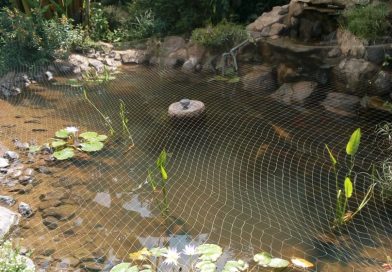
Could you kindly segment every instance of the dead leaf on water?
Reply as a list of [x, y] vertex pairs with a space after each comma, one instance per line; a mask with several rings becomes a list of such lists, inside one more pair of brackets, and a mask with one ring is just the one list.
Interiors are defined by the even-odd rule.
[[129, 254], [129, 258], [130, 257], [132, 261], [140, 261], [147, 260], [148, 256], [152, 255], [151, 254], [146, 247], [136, 252], [132, 253]]
[[292, 258], [291, 261], [292, 262], [294, 266], [301, 268], [305, 268], [306, 269], [314, 267], [314, 264], [304, 259], [300, 258]]
[[255, 160], [262, 156], [263, 155], [264, 155], [267, 150], [269, 146], [268, 144], [262, 144], [257, 151], [255, 158]]
[[291, 135], [286, 131], [282, 128], [276, 125], [272, 124], [272, 127], [277, 135], [279, 136], [279, 138], [286, 140], [291, 140]]

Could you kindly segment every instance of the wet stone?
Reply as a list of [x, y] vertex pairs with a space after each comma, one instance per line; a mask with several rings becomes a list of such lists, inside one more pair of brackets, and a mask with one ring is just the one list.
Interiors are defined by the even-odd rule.
[[15, 160], [19, 159], [19, 154], [13, 151], [6, 151], [4, 155], [5, 158], [10, 160], [13, 161], [11, 160]]
[[73, 205], [72, 205], [67, 204], [56, 207], [51, 207], [44, 210], [43, 211], [42, 216], [45, 218], [50, 216], [62, 221], [65, 221], [70, 219], [74, 216], [77, 209], [77, 207]]
[[39, 197], [40, 200], [42, 201], [59, 200], [63, 199], [68, 197], [68, 193], [63, 191], [57, 190], [55, 191], [49, 192], [45, 194], [41, 194]]
[[51, 248], [47, 248], [49, 249], [45, 249], [41, 254], [41, 255], [46, 256], [51, 256], [55, 251], [55, 249]]
[[30, 168], [26, 168], [25, 170], [24, 168], [23, 174], [26, 176], [32, 176], [34, 173], [34, 169]]
[[13, 206], [16, 202], [16, 201], [13, 197], [9, 196], [0, 195], [0, 204], [1, 204], [9, 206]]
[[67, 256], [67, 257], [61, 259], [60, 264], [59, 262], [59, 267], [62, 268], [75, 267], [80, 263], [79, 259], [76, 258], [71, 256]]
[[28, 218], [32, 216], [34, 213], [30, 205], [24, 202], [21, 202], [19, 205], [18, 210], [20, 214], [24, 217]]
[[43, 223], [48, 229], [52, 230], [57, 228], [58, 226], [58, 221], [60, 221], [56, 218], [51, 216], [47, 216], [49, 217], [44, 218], [42, 222], [43, 222]]
[[85, 263], [84, 263], [80, 266], [83, 268], [87, 271], [102, 271], [104, 267], [104, 265], [92, 262], [87, 262]]
[[23, 175], [24, 176], [20, 176], [18, 179], [21, 184], [24, 185], [30, 184], [32, 181], [32, 180], [31, 176], [27, 176]]
[[9, 160], [4, 158], [0, 158], [0, 168], [4, 168], [9, 167]]
[[55, 199], [52, 200], [44, 201], [39, 204], [38, 209], [41, 211], [47, 209], [51, 207], [56, 207], [61, 205], [63, 203], [59, 200]]
[[10, 176], [15, 179], [20, 177], [21, 176], [23, 172], [21, 170], [17, 169], [13, 171], [12, 172]]
[[49, 167], [43, 166], [39, 166], [38, 171], [43, 174], [47, 174], [47, 175], [52, 173], [52, 172]]

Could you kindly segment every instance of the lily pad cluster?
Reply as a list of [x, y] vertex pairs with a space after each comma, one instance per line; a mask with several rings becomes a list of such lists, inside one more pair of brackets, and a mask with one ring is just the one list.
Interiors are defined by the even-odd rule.
[[[150, 249], [144, 248], [129, 255], [131, 262], [121, 263], [115, 266], [111, 270], [111, 272], [154, 272], [159, 271], [158, 267], [161, 265], [168, 265], [170, 266], [187, 268], [187, 271], [213, 272], [217, 271], [217, 267], [216, 263], [223, 253], [222, 247], [215, 244], [202, 244], [198, 246], [188, 245], [179, 253], [175, 248], [158, 247]], [[257, 265], [274, 269], [283, 269], [290, 266], [294, 266], [305, 269], [312, 268], [314, 265], [306, 260], [298, 258], [294, 258], [290, 261], [278, 258], [275, 258], [267, 252], [262, 252], [255, 255], [253, 258]], [[223, 272], [238, 272], [248, 270], [249, 265], [246, 261], [240, 260], [230, 260], [226, 262], [221, 270]], [[180, 263], [180, 255], [184, 255], [188, 256], [186, 263]], [[164, 258], [162, 262], [160, 258]]]
[[104, 142], [109, 138], [105, 135], [100, 135], [95, 132], [86, 132], [79, 134], [77, 128], [72, 127], [59, 130], [55, 133], [55, 137], [49, 145], [55, 150], [53, 156], [58, 160], [64, 160], [69, 159], [75, 156], [76, 152], [94, 152], [102, 150], [104, 146]]

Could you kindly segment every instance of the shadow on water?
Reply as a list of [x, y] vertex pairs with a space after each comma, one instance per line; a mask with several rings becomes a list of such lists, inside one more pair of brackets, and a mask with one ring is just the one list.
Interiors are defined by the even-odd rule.
[[[341, 263], [351, 267], [357, 265], [379, 265], [383, 253], [392, 247], [384, 241], [390, 241], [391, 226], [387, 215], [375, 205], [369, 205], [354, 221], [345, 235], [330, 238], [330, 224], [335, 198], [333, 175], [324, 144], [331, 146], [339, 160], [344, 160], [344, 145], [354, 128], [361, 127], [365, 136], [358, 158], [358, 170], [366, 169], [370, 161], [380, 159], [378, 152], [372, 146], [372, 132], [378, 120], [364, 115], [351, 119], [337, 118], [325, 112], [314, 102], [304, 107], [290, 108], [273, 101], [267, 94], [253, 95], [242, 89], [240, 84], [228, 84], [220, 82], [208, 82], [209, 76], [184, 74], [178, 71], [158, 71], [140, 67], [127, 69], [113, 81], [88, 89], [89, 98], [111, 121], [117, 132], [122, 131], [118, 115], [120, 99], [124, 101], [135, 146], [128, 151], [129, 142], [120, 140], [112, 141], [104, 151], [85, 160], [75, 160], [60, 173], [72, 179], [83, 176], [87, 188], [94, 196], [80, 206], [80, 211], [86, 211], [86, 230], [96, 221], [107, 230], [103, 250], [117, 238], [118, 232], [125, 232], [137, 237], [137, 241], [117, 244], [122, 250], [118, 257], [124, 258], [123, 252], [161, 244], [182, 247], [191, 241], [198, 243], [206, 241], [213, 242], [233, 251], [229, 256], [250, 256], [262, 250], [287, 258], [294, 256], [305, 257], [317, 263], [321, 270], [328, 271], [328, 263]], [[104, 121], [84, 99], [81, 89], [61, 86], [47, 86], [46, 91], [31, 93], [20, 99], [32, 101], [33, 106], [52, 108], [56, 104], [57, 110], [51, 113], [52, 123], [60, 119], [84, 128], [102, 132], [108, 131]], [[167, 168], [170, 177], [168, 183], [170, 215], [171, 220], [163, 224], [156, 206], [156, 196], [145, 183], [147, 173], [164, 147], [171, 155]], [[197, 99], [205, 103], [207, 110], [205, 118], [186, 122], [170, 121], [167, 116], [167, 109], [170, 104], [183, 98]], [[369, 248], [381, 249], [370, 253]], [[69, 242], [70, 247], [78, 244]]]

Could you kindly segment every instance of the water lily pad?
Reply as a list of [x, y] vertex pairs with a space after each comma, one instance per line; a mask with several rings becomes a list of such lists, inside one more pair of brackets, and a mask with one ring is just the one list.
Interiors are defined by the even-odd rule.
[[220, 257], [222, 253], [222, 249], [220, 246], [213, 244], [202, 244], [196, 248], [196, 252], [202, 255], [198, 258], [204, 261], [210, 261], [214, 262]]
[[95, 139], [99, 141], [103, 141], [107, 140], [108, 136], [104, 135], [98, 135]]
[[88, 139], [97, 138], [98, 134], [95, 132], [85, 132], [79, 135], [82, 139], [83, 138], [87, 140]]
[[9, 166], [9, 162], [8, 159], [2, 158], [0, 158], [0, 168], [8, 167]]
[[86, 152], [93, 152], [101, 150], [104, 146], [104, 144], [102, 142], [98, 141], [90, 141], [81, 144], [81, 149]]
[[51, 143], [51, 144], [53, 148], [55, 148], [66, 145], [68, 143], [62, 140], [56, 140]]
[[162, 248], [157, 247], [155, 248], [150, 249], [151, 255], [155, 257], [160, 257], [167, 253], [168, 249], [167, 251], [167, 248], [164, 247]]
[[269, 267], [276, 268], [284, 268], [288, 266], [290, 264], [289, 261], [283, 259], [277, 258], [272, 258], [268, 265]]
[[53, 156], [58, 160], [65, 160], [71, 158], [75, 155], [74, 152], [75, 151], [71, 148], [66, 148], [61, 150], [60, 150], [53, 153]]
[[266, 252], [262, 252], [257, 254], [253, 257], [254, 261], [258, 263], [258, 265], [262, 266], [267, 267], [271, 261], [272, 257], [272, 255], [270, 253]]
[[63, 139], [68, 137], [69, 136], [69, 132], [65, 129], [60, 129], [62, 130], [56, 131], [55, 136], [58, 138], [63, 138]]
[[33, 145], [29, 146], [29, 153], [35, 153], [39, 151], [40, 151], [41, 147], [37, 145]]
[[204, 260], [205, 261], [201, 261], [197, 263], [196, 264], [196, 268], [197, 268], [202, 272], [215, 272], [216, 270], [216, 264], [210, 261]]
[[121, 263], [113, 267], [110, 271], [111, 272], [138, 272], [139, 270], [137, 266], [132, 266], [132, 264], [130, 263]]
[[237, 260], [239, 261], [228, 261], [225, 265], [222, 271], [223, 272], [237, 272], [246, 270], [249, 266], [247, 263], [242, 260]]

